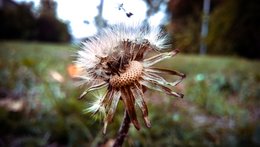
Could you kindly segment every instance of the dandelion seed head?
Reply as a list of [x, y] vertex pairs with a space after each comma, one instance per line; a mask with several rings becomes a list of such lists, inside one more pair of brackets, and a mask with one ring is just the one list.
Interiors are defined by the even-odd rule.
[[[165, 59], [175, 56], [180, 51], [176, 50], [167, 50], [172, 47], [169, 43], [169, 37], [157, 27], [145, 26], [137, 24], [133, 25], [120, 24], [103, 29], [100, 33], [93, 37], [82, 43], [82, 48], [77, 53], [77, 59], [75, 62], [77, 66], [81, 71], [78, 77], [82, 78], [83, 82], [90, 87], [80, 96], [82, 97], [88, 92], [106, 87], [106, 91], [104, 95], [96, 95], [96, 101], [92, 103], [90, 107], [86, 109], [87, 112], [98, 113], [104, 117], [104, 131], [105, 133], [108, 123], [112, 122], [119, 100], [122, 100], [123, 103], [132, 123], [133, 123], [136, 129], [140, 129], [140, 126], [136, 116], [135, 107], [139, 107], [142, 113], [144, 121], [147, 127], [152, 127], [148, 118], [148, 109], [144, 100], [143, 88], [148, 88], [162, 92], [177, 97], [183, 97], [183, 94], [173, 91], [172, 88], [181, 82], [185, 75], [177, 71], [164, 69], [152, 68], [153, 65]], [[169, 82], [160, 75], [163, 74], [180, 77], [178, 81]], [[146, 55], [152, 52], [157, 53], [157, 55], [150, 57]]]

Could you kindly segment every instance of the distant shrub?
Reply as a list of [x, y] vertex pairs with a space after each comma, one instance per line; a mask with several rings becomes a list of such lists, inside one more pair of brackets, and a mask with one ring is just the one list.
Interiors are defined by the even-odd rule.
[[53, 42], [66, 42], [70, 40], [70, 35], [67, 28], [68, 28], [66, 24], [61, 22], [54, 17], [48, 16], [40, 16], [37, 20], [37, 29], [36, 27], [37, 33], [37, 40]]
[[33, 14], [30, 9], [31, 9], [30, 6], [23, 4], [19, 5], [18, 4], [15, 8], [13, 7], [7, 7], [3, 9], [0, 9], [0, 22], [1, 20], [0, 27], [0, 39], [24, 39], [26, 40], [34, 38], [35, 33], [36, 21], [36, 20]]
[[57, 19], [56, 17], [52, 16], [39, 15], [38, 17], [30, 10], [32, 9], [31, 5], [25, 4], [17, 4], [17, 5], [10, 7], [4, 7], [0, 9], [0, 22], [1, 20], [0, 27], [0, 39], [8, 39], [31, 40], [45, 41], [54, 42], [66, 42], [70, 41], [71, 37], [69, 33], [67, 24], [64, 23]]

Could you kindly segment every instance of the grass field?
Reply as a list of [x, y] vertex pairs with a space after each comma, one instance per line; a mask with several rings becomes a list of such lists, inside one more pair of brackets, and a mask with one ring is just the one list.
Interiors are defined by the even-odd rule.
[[[157, 65], [161, 68], [175, 69], [186, 74], [187, 76], [183, 83], [176, 87], [176, 90], [185, 94], [184, 99], [179, 99], [167, 96], [165, 94], [156, 92], [147, 92], [145, 95], [149, 110], [149, 114], [152, 124], [152, 128], [148, 129], [143, 126], [140, 131], [136, 131], [132, 126], [126, 141], [125, 146], [260, 146], [260, 140], [260, 61], [251, 61], [236, 57], [227, 57], [188, 55], [181, 54]], [[71, 64], [78, 46], [65, 44], [52, 44], [32, 42], [17, 42], [1, 41], [0, 47], [0, 146], [96, 146], [107, 143], [113, 140], [119, 127], [123, 112], [122, 104], [120, 104], [113, 123], [108, 126], [108, 130], [106, 135], [101, 135], [102, 125], [102, 121], [93, 119], [90, 114], [84, 114], [83, 109], [91, 103], [94, 97], [90, 94], [84, 101], [76, 99], [84, 89], [75, 86], [75, 84], [68, 74], [67, 67]]]

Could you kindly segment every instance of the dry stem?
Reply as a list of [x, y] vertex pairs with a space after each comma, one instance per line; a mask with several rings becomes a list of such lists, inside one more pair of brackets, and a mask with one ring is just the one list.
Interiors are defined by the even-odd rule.
[[113, 146], [114, 147], [121, 147], [123, 144], [125, 138], [128, 133], [128, 131], [130, 127], [130, 122], [131, 122], [128, 114], [126, 110], [125, 109], [123, 121], [121, 125], [119, 130], [118, 135]]

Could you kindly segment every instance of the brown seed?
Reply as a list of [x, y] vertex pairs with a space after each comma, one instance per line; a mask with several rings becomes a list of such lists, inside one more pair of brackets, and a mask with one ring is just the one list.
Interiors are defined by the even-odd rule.
[[142, 73], [143, 67], [143, 66], [140, 62], [136, 61], [131, 61], [128, 66], [124, 73], [120, 74], [120, 76], [116, 75], [115, 75], [110, 79], [110, 83], [112, 87], [119, 87], [117, 88], [133, 84], [135, 81], [139, 79]]

